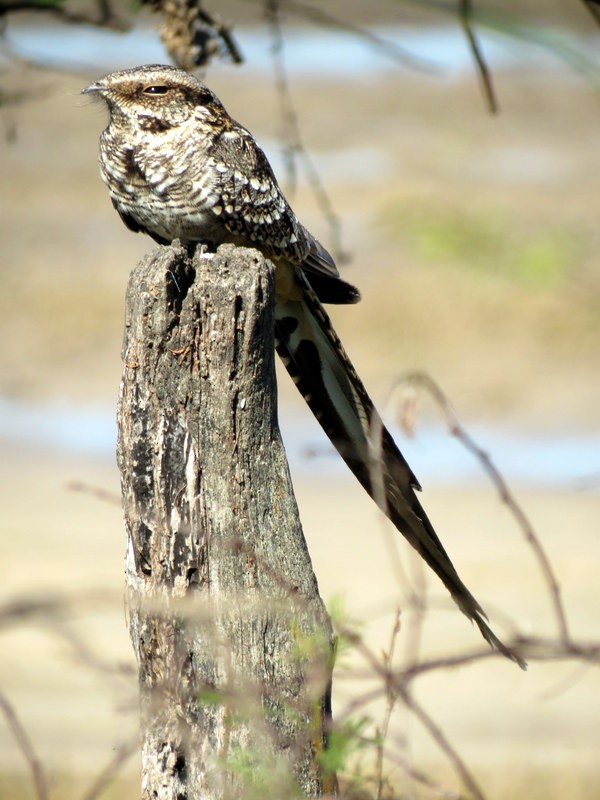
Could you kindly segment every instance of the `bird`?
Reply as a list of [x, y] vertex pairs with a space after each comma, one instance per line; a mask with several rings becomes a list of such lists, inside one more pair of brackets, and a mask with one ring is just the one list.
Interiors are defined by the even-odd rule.
[[280, 358], [326, 434], [366, 491], [444, 584], [460, 610], [475, 624], [488, 644], [524, 668], [524, 661], [491, 630], [484, 610], [460, 578], [415, 493], [422, 488], [377, 411], [331, 323], [323, 303], [354, 304], [361, 298], [359, 290], [341, 278], [331, 253], [301, 224], [283, 193], [268, 160], [250, 132], [230, 116], [214, 92], [192, 74], [172, 66], [153, 64], [113, 72], [83, 88], [82, 93], [102, 99], [108, 107], [110, 121], [100, 137], [100, 172], [114, 206], [128, 229], [147, 234], [160, 244], [170, 244], [177, 239], [185, 246], [213, 249], [224, 242], [258, 249], [275, 265], [275, 345]]

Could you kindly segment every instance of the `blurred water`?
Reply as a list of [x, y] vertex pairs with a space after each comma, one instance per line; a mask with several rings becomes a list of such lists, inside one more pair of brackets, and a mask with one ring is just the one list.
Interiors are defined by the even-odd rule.
[[[469, 434], [490, 456], [505, 478], [512, 482], [538, 487], [600, 488], [600, 433], [533, 434], [520, 431], [467, 425]], [[0, 440], [13, 446], [25, 445], [52, 449], [59, 453], [77, 453], [90, 457], [114, 458], [116, 443], [115, 410], [91, 407], [85, 408], [62, 405], [31, 405], [0, 399]], [[475, 458], [440, 426], [418, 427], [415, 438], [410, 438], [394, 430], [395, 439], [420, 481], [425, 484], [476, 484], [487, 480]], [[284, 407], [280, 412], [280, 426], [292, 472], [316, 478], [341, 474], [346, 467], [309, 413], [301, 421]]]
[[[127, 34], [91, 27], [50, 24], [20, 24], [11, 22], [4, 32], [3, 47], [6, 51], [55, 68], [102, 72], [140, 64], [170, 61], [155, 29], [138, 26]], [[398, 69], [398, 61], [364, 39], [344, 31], [312, 27], [290, 27], [285, 30], [285, 60], [287, 69], [294, 74], [330, 79], [363, 76], [367, 77]], [[456, 26], [417, 28], [389, 26], [372, 31], [399, 50], [410, 61], [425, 71], [454, 76], [473, 71], [473, 58], [462, 31]], [[479, 39], [487, 59], [495, 71], [513, 67], [548, 68], [557, 63], [557, 57], [547, 49], [528, 42], [479, 30]], [[237, 28], [235, 33], [246, 61], [244, 67], [246, 71], [272, 72], [273, 66], [273, 40], [266, 26], [262, 28]], [[580, 37], [570, 44], [580, 57], [595, 58], [599, 52], [598, 36]], [[559, 42], [568, 43], [568, 34], [559, 34]], [[219, 63], [218, 69], [228, 69]]]
[[0, 438], [11, 444], [37, 445], [59, 451], [104, 457], [114, 454], [116, 443], [116, 411], [98, 407], [73, 407], [62, 404], [46, 405], [38, 405], [14, 402], [0, 398]]

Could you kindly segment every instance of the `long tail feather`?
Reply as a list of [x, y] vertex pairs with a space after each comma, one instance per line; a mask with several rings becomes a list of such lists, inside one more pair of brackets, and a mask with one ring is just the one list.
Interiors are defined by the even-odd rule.
[[298, 276], [304, 287], [303, 296], [293, 299], [277, 298], [275, 328], [278, 353], [301, 393], [330, 439], [362, 485], [397, 528], [440, 578], [463, 613], [475, 623], [488, 643], [524, 668], [527, 664], [502, 643], [487, 624], [486, 614], [459, 577], [415, 493], [422, 488], [388, 432], [351, 363], [322, 305], [303, 276]]

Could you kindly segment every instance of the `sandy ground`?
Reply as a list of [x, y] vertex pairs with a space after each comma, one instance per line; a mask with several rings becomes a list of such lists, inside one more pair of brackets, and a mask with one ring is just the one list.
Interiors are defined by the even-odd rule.
[[[98, 497], [92, 490], [118, 493], [116, 468], [105, 462], [59, 457], [55, 454], [11, 449], [1, 466], [0, 499], [4, 519], [2, 605], [23, 601], [42, 604], [37, 614], [9, 617], [1, 629], [0, 688], [14, 707], [33, 742], [40, 759], [54, 779], [55, 797], [71, 797], [62, 784], [90, 780], [111, 758], [115, 748], [135, 735], [136, 715], [135, 671], [124, 618], [122, 595], [124, 535], [118, 506]], [[596, 670], [573, 663], [532, 663], [526, 673], [500, 658], [457, 670], [435, 673], [418, 681], [417, 697], [450, 739], [491, 798], [507, 798], [535, 773], [556, 775], [555, 787], [568, 784], [570, 798], [598, 797], [597, 750], [600, 680]], [[309, 546], [323, 598], [343, 597], [349, 617], [359, 620], [366, 640], [376, 653], [388, 645], [394, 614], [404, 597], [390, 553], [398, 539], [348, 477], [321, 481], [319, 487], [303, 478], [297, 483], [297, 494]], [[426, 505], [465, 581], [488, 610], [498, 631], [515, 624], [522, 632], [553, 636], [556, 630], [547, 592], [535, 562], [516, 525], [490, 489], [431, 487], [425, 494]], [[583, 640], [597, 637], [600, 596], [597, 589], [599, 494], [521, 490], [517, 491], [558, 572], [573, 634]], [[424, 629], [423, 654], [440, 656], [481, 647], [478, 635], [452, 606], [434, 580], [427, 580], [432, 608]], [[459, 786], [442, 754], [416, 721], [399, 706], [391, 719], [390, 752], [446, 778], [448, 786]], [[350, 703], [375, 684], [363, 674], [365, 663], [355, 655], [336, 676], [335, 713], [341, 718]], [[9, 785], [9, 776], [24, 771], [23, 760], [4, 722], [0, 726], [0, 787]], [[384, 707], [376, 702], [360, 710], [380, 723]], [[133, 758], [123, 773], [135, 777], [136, 763]], [[400, 552], [405, 567], [412, 563], [405, 550]], [[87, 490], [73, 490], [72, 482], [83, 483]], [[399, 653], [407, 642], [400, 636]]]
[[[475, 78], [460, 83], [407, 76], [323, 86], [300, 80], [295, 87], [305, 136], [343, 222], [344, 246], [354, 257], [345, 274], [363, 288], [364, 302], [350, 311], [335, 311], [335, 323], [377, 398], [383, 396], [392, 376], [411, 368], [427, 369], [444, 385], [466, 420], [490, 419], [537, 429], [597, 430], [600, 387], [598, 332], [598, 96], [580, 79], [560, 73], [551, 86], [536, 75], [502, 73], [496, 80], [504, 111], [498, 120], [484, 114]], [[69, 486], [74, 481], [118, 495], [117, 469], [109, 462], [0, 442], [1, 565], [0, 609], [20, 600], [59, 604], [52, 613], [10, 615], [0, 630], [0, 688], [19, 714], [45, 766], [70, 784], [98, 773], [118, 744], [131, 738], [136, 724], [135, 680], [122, 600], [124, 535], [119, 506]], [[0, 297], [0, 392], [14, 399], [102, 405], [113, 403], [119, 378], [122, 302], [128, 271], [151, 244], [120, 227], [96, 174], [96, 147], [105, 114], [79, 97], [78, 89], [94, 76], [36, 75], [15, 76], [15, 84], [35, 89], [35, 101], [4, 112], [4, 124], [17, 127], [17, 140], [0, 151], [1, 170], [7, 182], [0, 222], [3, 291]], [[599, 798], [597, 743], [600, 732], [600, 684], [597, 672], [575, 663], [532, 664], [527, 674], [499, 659], [432, 676], [419, 682], [418, 696], [493, 798], [530, 797], [533, 780], [543, 797]], [[311, 483], [303, 476], [295, 487], [322, 596], [343, 595], [350, 614], [363, 621], [366, 638], [375, 649], [387, 646], [394, 613], [403, 598], [390, 555], [390, 532], [348, 476]], [[499, 627], [552, 636], [555, 631], [548, 595], [534, 560], [514, 522], [490, 489], [435, 486], [427, 488], [425, 503], [463, 577]], [[574, 636], [597, 639], [600, 598], [597, 581], [599, 492], [515, 487], [556, 567]], [[492, 233], [475, 243], [484, 251], [562, 253], [556, 279], [511, 273], [511, 257], [489, 272], [463, 270], [464, 242], [443, 227], [458, 220], [467, 225], [463, 238], [482, 228]], [[279, 133], [275, 94], [266, 91], [257, 105], [250, 77], [223, 72], [211, 81], [237, 116], [269, 144]], [[477, 635], [430, 580], [432, 610], [424, 632], [424, 652], [439, 655], [479, 646]], [[391, 740], [402, 755], [446, 775], [447, 762], [414, 720], [399, 708], [393, 719]], [[0, 798], [12, 797], [9, 776], [24, 772], [23, 761], [4, 722], [0, 720]], [[304, 184], [294, 199], [300, 215], [325, 242], [330, 234]], [[352, 673], [336, 680], [336, 713], [365, 688]], [[75, 796], [56, 778], [54, 798]], [[433, 227], [439, 238], [423, 236]]]

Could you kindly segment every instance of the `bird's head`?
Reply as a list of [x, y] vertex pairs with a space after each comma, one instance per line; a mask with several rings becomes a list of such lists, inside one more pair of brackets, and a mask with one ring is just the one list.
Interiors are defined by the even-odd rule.
[[195, 77], [186, 72], [167, 65], [147, 65], [112, 73], [84, 88], [81, 93], [102, 98], [107, 103], [113, 124], [137, 127], [157, 133], [182, 125], [195, 115], [210, 116], [221, 104], [213, 92]]

